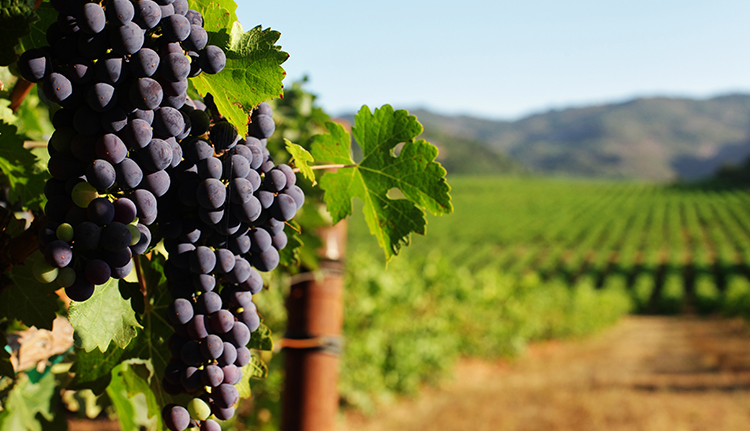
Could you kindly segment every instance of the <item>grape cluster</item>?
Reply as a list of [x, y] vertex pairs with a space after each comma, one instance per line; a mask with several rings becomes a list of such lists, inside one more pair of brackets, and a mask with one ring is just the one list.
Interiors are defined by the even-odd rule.
[[185, 392], [194, 394], [192, 409], [174, 405], [167, 406], [163, 412], [165, 423], [180, 431], [191, 418], [209, 430], [208, 411], [221, 421], [231, 418], [239, 396], [235, 386], [242, 378], [242, 368], [251, 359], [247, 345], [261, 321], [251, 297], [262, 289], [263, 281], [258, 271], [270, 271], [279, 264], [279, 251], [286, 246], [285, 221], [290, 220], [305, 201], [302, 191], [297, 185], [295, 173], [286, 165], [275, 165], [265, 146], [266, 140], [275, 130], [270, 106], [263, 103], [253, 112], [249, 136], [241, 139], [233, 125], [220, 120], [211, 126], [208, 141], [199, 136], [191, 136], [182, 141], [185, 159], [173, 172], [180, 185], [160, 198], [160, 227], [169, 256], [165, 271], [173, 299], [167, 315], [176, 332], [169, 343], [173, 356], [167, 368], [163, 383], [164, 388], [174, 394]]
[[35, 274], [40, 281], [58, 283], [72, 300], [84, 301], [92, 295], [96, 286], [131, 273], [132, 258], [163, 239], [168, 255], [165, 273], [173, 300], [166, 314], [175, 332], [168, 342], [173, 356], [161, 383], [169, 394], [188, 393], [194, 396], [187, 406], [167, 405], [161, 415], [170, 431], [199, 426], [202, 431], [219, 431], [218, 421], [232, 418], [239, 394], [235, 386], [242, 378], [242, 369], [252, 358], [247, 344], [261, 321], [251, 297], [264, 287], [260, 272], [273, 270], [280, 262], [279, 252], [288, 244], [284, 227], [304, 203], [304, 196], [289, 165], [275, 165], [265, 145], [275, 129], [271, 107], [263, 102], [252, 113], [248, 136], [240, 137], [235, 127], [220, 117], [208, 95], [205, 102], [187, 98], [188, 78], [221, 71], [227, 59], [220, 47], [208, 45], [201, 15], [188, 7], [187, 0], [105, 0], [101, 2], [78, 0], [52, 0], [59, 19], [46, 31], [50, 46], [25, 52], [17, 62], [23, 78], [40, 84], [44, 98], [61, 106], [52, 117], [56, 130], [49, 142], [51, 178], [44, 189], [49, 202], [44, 211], [51, 222], [40, 231], [39, 240], [45, 259], [36, 263]]
[[50, 156], [48, 167], [52, 177], [44, 188], [48, 201], [44, 211], [51, 222], [40, 233], [39, 244], [45, 258], [35, 266], [35, 275], [43, 282], [57, 281], [71, 299], [83, 301], [92, 296], [95, 286], [127, 275], [132, 269], [131, 255], [144, 253], [152, 241], [151, 225], [158, 216], [157, 199], [170, 190], [171, 178], [166, 169], [178, 166], [182, 159], [181, 141], [197, 128], [208, 125], [207, 115], [191, 116], [194, 105], [187, 97], [188, 79], [204, 72], [217, 74], [224, 66], [227, 58], [219, 47], [208, 45], [208, 34], [203, 28], [203, 17], [189, 8], [186, 0], [106, 0], [102, 2], [79, 0], [58, 0], [51, 3], [58, 13], [58, 20], [48, 28], [46, 35], [50, 46], [26, 51], [19, 59], [18, 68], [24, 79], [40, 84], [44, 98], [62, 107], [53, 116], [54, 133], [48, 145]]

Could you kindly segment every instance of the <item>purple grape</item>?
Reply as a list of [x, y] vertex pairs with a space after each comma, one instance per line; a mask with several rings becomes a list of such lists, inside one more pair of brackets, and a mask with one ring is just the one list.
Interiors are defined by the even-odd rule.
[[190, 424], [190, 416], [188, 412], [184, 407], [172, 404], [168, 404], [162, 411], [162, 417], [165, 424], [170, 431], [184, 431]]
[[86, 266], [84, 273], [87, 280], [91, 283], [95, 285], [101, 285], [105, 283], [110, 279], [111, 275], [111, 271], [110, 267], [107, 263], [102, 260], [98, 259], [94, 259], [89, 262]]
[[222, 339], [216, 335], [212, 334], [203, 339], [200, 343], [201, 352], [204, 358], [210, 360], [219, 358], [223, 352], [224, 343]]

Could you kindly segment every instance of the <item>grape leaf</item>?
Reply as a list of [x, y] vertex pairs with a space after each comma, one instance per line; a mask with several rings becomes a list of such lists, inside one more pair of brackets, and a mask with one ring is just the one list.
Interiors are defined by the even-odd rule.
[[35, 12], [35, 0], [0, 0], [0, 66], [7, 66], [16, 61], [17, 57], [15, 51], [15, 47], [18, 43], [19, 39], [30, 33], [30, 25], [39, 18]]
[[12, 284], [0, 297], [0, 316], [20, 321], [27, 326], [34, 326], [40, 329], [52, 330], [53, 322], [60, 307], [60, 300], [54, 293], [54, 289], [58, 288], [56, 284], [42, 284], [35, 279], [32, 273], [32, 269], [36, 261], [43, 258], [40, 252], [36, 251], [25, 260], [24, 264], [13, 267], [10, 273], [10, 277]]
[[82, 350], [77, 350], [71, 371], [76, 374], [73, 379], [68, 388], [73, 390], [90, 389], [97, 395], [105, 391], [111, 380], [111, 374], [113, 369], [125, 360], [132, 358], [135, 354], [134, 350], [138, 347], [139, 342], [133, 341], [125, 349], [110, 347], [104, 353], [98, 349], [94, 349], [89, 352]]
[[252, 333], [251, 339], [247, 347], [251, 349], [266, 351], [273, 351], [273, 341], [271, 335], [271, 330], [265, 324], [261, 324], [257, 330]]
[[154, 376], [153, 366], [150, 362], [136, 359], [122, 362], [113, 370], [111, 383], [107, 388], [107, 392], [117, 412], [122, 431], [138, 431], [142, 429], [160, 430], [164, 429], [160, 416], [160, 403], [151, 389], [150, 382]]
[[286, 139], [284, 139], [287, 150], [292, 157], [291, 161], [294, 165], [302, 173], [303, 177], [311, 181], [314, 187], [317, 183], [314, 172], [310, 166], [314, 161], [313, 157], [305, 148]]
[[[438, 151], [435, 146], [424, 140], [414, 140], [423, 130], [422, 125], [404, 109], [396, 111], [388, 104], [372, 112], [365, 105], [355, 117], [355, 124], [352, 130], [356, 141], [362, 149], [363, 157], [359, 163], [355, 163], [351, 154], [351, 137], [342, 125], [330, 122], [326, 124], [329, 133], [315, 136], [312, 146], [312, 154], [317, 161], [352, 166], [323, 174], [320, 181], [321, 187], [325, 192], [324, 199], [335, 224], [352, 213], [352, 198], [357, 197], [364, 201], [363, 211], [371, 233], [375, 235], [388, 260], [398, 253], [401, 247], [409, 244], [411, 233], [424, 234], [426, 225], [425, 210], [437, 215], [450, 214], [453, 210], [449, 193], [450, 187], [445, 180], [446, 170], [435, 160]], [[405, 199], [392, 199], [388, 195], [392, 189], [399, 189]], [[400, 143], [404, 144], [399, 153], [395, 154], [395, 148]]]
[[74, 328], [76, 345], [87, 351], [91, 351], [98, 347], [103, 353], [107, 350], [111, 342], [115, 343], [118, 347], [124, 349], [136, 335], [137, 329], [142, 327], [137, 320], [130, 301], [123, 298], [120, 292], [119, 285], [120, 280], [110, 279], [106, 284], [96, 286], [96, 290], [91, 298], [83, 302], [71, 302], [69, 309], [69, 321]]
[[27, 208], [38, 208], [41, 204], [45, 182], [49, 176], [45, 166], [41, 165], [35, 155], [28, 149], [24, 148], [24, 138], [17, 134], [17, 127], [0, 121], [0, 169], [8, 179], [10, 187], [9, 199], [13, 202], [20, 200]]
[[29, 34], [23, 37], [22, 42], [24, 50], [44, 47], [49, 45], [47, 41], [46, 34], [48, 28], [52, 23], [56, 22], [58, 13], [49, 2], [42, 2], [36, 12], [40, 20], [35, 21], [31, 26]]
[[[268, 29], [263, 30], [261, 25], [245, 32], [236, 17], [225, 15], [230, 11], [216, 3], [212, 2], [205, 7], [206, 25], [210, 42], [224, 49], [227, 59], [225, 68], [219, 73], [214, 75], [203, 73], [191, 80], [198, 92], [203, 96], [209, 93], [214, 96], [214, 100], [221, 114], [238, 129], [240, 136], [247, 136], [249, 116], [252, 109], [260, 103], [271, 98], [282, 96], [283, 87], [282, 81], [286, 73], [280, 65], [288, 59], [288, 54], [282, 51], [276, 44], [280, 36], [279, 32]], [[231, 31], [227, 34], [225, 24], [231, 24]]]
[[41, 416], [48, 421], [52, 421], [54, 416], [51, 410], [51, 400], [55, 392], [55, 375], [47, 372], [37, 383], [32, 383], [27, 375], [19, 373], [19, 379], [15, 386], [8, 396], [4, 406], [4, 410], [0, 412], [0, 431], [16, 431], [20, 430], [37, 431], [42, 431], [43, 426], [37, 415]]
[[258, 355], [252, 353], [250, 362], [243, 369], [243, 375], [258, 378], [266, 378], [268, 375], [268, 367]]
[[299, 266], [301, 263], [301, 252], [304, 245], [299, 232], [300, 232], [301, 226], [294, 219], [287, 222], [290, 225], [285, 228], [285, 233], [287, 237], [287, 244], [283, 249], [279, 251], [280, 260], [280, 264], [288, 267], [293, 266]]

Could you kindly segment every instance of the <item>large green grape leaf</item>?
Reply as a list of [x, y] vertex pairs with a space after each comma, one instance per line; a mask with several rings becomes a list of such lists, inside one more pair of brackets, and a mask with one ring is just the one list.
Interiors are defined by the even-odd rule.
[[69, 309], [69, 321], [74, 328], [76, 345], [88, 351], [98, 348], [103, 352], [107, 350], [111, 342], [123, 350], [136, 335], [137, 329], [141, 327], [132, 308], [130, 299], [124, 299], [119, 288], [120, 280], [110, 279], [106, 284], [96, 286], [96, 290], [91, 298], [82, 302], [71, 302]]
[[[327, 122], [328, 133], [315, 136], [312, 146], [312, 154], [316, 161], [345, 165], [336, 172], [327, 172], [321, 177], [320, 184], [325, 193], [324, 199], [335, 224], [352, 213], [352, 198], [357, 197], [364, 201], [363, 211], [371, 233], [375, 235], [388, 260], [398, 253], [401, 247], [409, 244], [411, 233], [425, 234], [426, 221], [425, 210], [437, 215], [450, 214], [453, 210], [449, 193], [450, 187], [445, 180], [446, 170], [435, 160], [438, 151], [435, 146], [424, 140], [414, 140], [423, 130], [422, 125], [405, 110], [394, 110], [389, 104], [372, 112], [365, 105], [356, 116], [352, 134], [362, 149], [363, 157], [358, 164], [352, 159], [350, 134], [339, 124]], [[392, 199], [388, 193], [397, 188], [405, 198]], [[394, 150], [402, 142], [403, 146], [397, 155]]]
[[36, 431], [43, 431], [43, 426], [38, 414], [48, 421], [52, 421], [54, 416], [51, 410], [51, 400], [55, 393], [55, 378], [53, 373], [46, 373], [38, 382], [32, 383], [26, 374], [20, 374], [18, 382], [8, 396], [4, 406], [4, 410], [0, 412], [0, 431], [17, 431], [21, 430]]
[[35, 0], [0, 0], [0, 66], [7, 66], [16, 61], [17, 57], [15, 52], [15, 48], [20, 38], [30, 33], [30, 25], [39, 18], [35, 12]]
[[20, 200], [26, 208], [38, 208], [42, 200], [45, 181], [49, 176], [45, 167], [38, 163], [37, 157], [28, 149], [24, 148], [24, 138], [17, 134], [17, 127], [0, 121], [0, 168], [7, 178], [10, 186], [10, 201], [15, 202]]
[[32, 272], [33, 265], [38, 260], [43, 258], [39, 251], [32, 253], [25, 261], [23, 265], [18, 265], [13, 267], [9, 275], [12, 284], [0, 296], [0, 317], [18, 320], [27, 326], [34, 326], [40, 329], [52, 330], [53, 322], [60, 307], [60, 302], [54, 291], [58, 286], [54, 284], [42, 284], [35, 279]]
[[260, 103], [268, 99], [282, 96], [283, 88], [282, 81], [286, 74], [281, 65], [289, 57], [276, 43], [280, 36], [279, 32], [257, 26], [245, 33], [235, 14], [236, 5], [231, 1], [220, 1], [200, 2], [198, 11], [204, 14], [204, 26], [209, 34], [209, 43], [219, 46], [225, 51], [227, 59], [226, 66], [220, 73], [213, 75], [203, 73], [192, 79], [193, 84], [201, 95], [212, 94], [217, 107], [222, 115], [237, 128], [241, 136], [247, 136], [249, 116], [252, 109]]
[[111, 374], [113, 369], [125, 360], [133, 358], [135, 354], [135, 350], [139, 348], [139, 337], [134, 341], [129, 343], [127, 347], [123, 349], [111, 346], [104, 353], [98, 349], [94, 349], [89, 352], [82, 350], [77, 350], [71, 371], [75, 374], [73, 379], [68, 388], [73, 390], [90, 389], [96, 394], [100, 394], [105, 391], [111, 380]]

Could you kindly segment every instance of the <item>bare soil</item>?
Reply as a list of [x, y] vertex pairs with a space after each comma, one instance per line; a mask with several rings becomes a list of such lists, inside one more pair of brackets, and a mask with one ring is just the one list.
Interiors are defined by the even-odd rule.
[[411, 431], [424, 430], [457, 431], [512, 430], [577, 431], [626, 430], [631, 431], [750, 430], [750, 333], [742, 321], [686, 317], [628, 317], [610, 330], [585, 340], [543, 343], [532, 346], [526, 354], [512, 363], [464, 360], [457, 369], [453, 381], [438, 389], [427, 389], [416, 400], [404, 400], [383, 408], [372, 418], [350, 412], [340, 423], [340, 431]]

